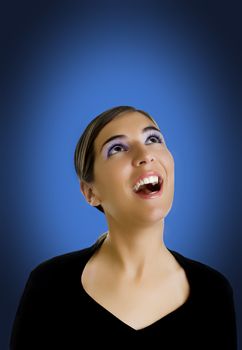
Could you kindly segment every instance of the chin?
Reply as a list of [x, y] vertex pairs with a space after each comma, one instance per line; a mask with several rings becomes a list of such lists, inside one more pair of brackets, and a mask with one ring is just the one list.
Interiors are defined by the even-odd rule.
[[144, 222], [152, 224], [152, 223], [156, 223], [163, 220], [167, 214], [162, 208], [152, 208], [154, 209], [147, 210], [143, 210], [137, 215], [139, 222]]

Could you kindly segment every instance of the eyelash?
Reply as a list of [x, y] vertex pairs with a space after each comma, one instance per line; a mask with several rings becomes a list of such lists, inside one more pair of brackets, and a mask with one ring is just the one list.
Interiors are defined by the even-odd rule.
[[[111, 150], [118, 146], [121, 147], [123, 147], [127, 149], [128, 148], [124, 145], [120, 143], [112, 145], [109, 149], [108, 148], [107, 157], [109, 157], [113, 155], [113, 154], [110, 154]], [[161, 137], [155, 134], [152, 134], [148, 136], [147, 139], [147, 140], [152, 137], [154, 137], [159, 141], [155, 143], [162, 143], [163, 141]], [[119, 153], [117, 152], [115, 153], [114, 154]]]

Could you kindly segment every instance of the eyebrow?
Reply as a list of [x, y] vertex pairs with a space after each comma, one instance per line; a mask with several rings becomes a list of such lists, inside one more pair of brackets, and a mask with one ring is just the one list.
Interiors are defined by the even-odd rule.
[[[100, 152], [101, 152], [104, 146], [111, 141], [118, 138], [123, 138], [121, 139], [128, 138], [126, 137], [128, 136], [120, 134], [122, 135], [115, 135], [107, 139], [102, 146]], [[162, 134], [160, 130], [154, 126], [150, 126], [152, 125], [148, 126], [142, 129], [142, 133], [144, 133], [150, 130], [154, 130], [158, 131], [161, 135], [162, 137]]]

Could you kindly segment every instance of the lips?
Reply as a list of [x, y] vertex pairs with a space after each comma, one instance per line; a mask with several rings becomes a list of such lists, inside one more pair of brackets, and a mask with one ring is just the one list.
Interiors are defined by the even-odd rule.
[[163, 191], [163, 181], [162, 181], [160, 186], [160, 190], [155, 192], [152, 192], [148, 194], [141, 191], [142, 192], [135, 192], [136, 195], [143, 199], [152, 199], [158, 197], [160, 197], [162, 195]]
[[163, 182], [163, 177], [158, 172], [154, 171], [150, 171], [145, 173], [144, 173], [137, 178], [134, 183], [132, 188], [134, 188], [135, 185], [141, 180], [147, 177], [154, 176], [158, 176], [159, 180], [159, 182]]

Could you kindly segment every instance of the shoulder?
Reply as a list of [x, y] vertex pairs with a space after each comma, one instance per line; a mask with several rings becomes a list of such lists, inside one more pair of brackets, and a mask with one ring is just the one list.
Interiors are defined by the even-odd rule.
[[73, 279], [77, 272], [80, 273], [83, 266], [84, 268], [85, 263], [93, 253], [96, 244], [80, 249], [82, 250], [72, 251], [64, 254], [58, 255], [44, 261], [39, 264], [30, 272], [29, 279], [29, 283], [30, 283], [44, 287], [44, 285], [52, 285], [58, 282], [62, 282]]
[[232, 287], [230, 282], [228, 278], [222, 272], [211, 266], [203, 262], [199, 261], [195, 259], [192, 259], [179, 253], [175, 251], [171, 251], [171, 252], [181, 265], [184, 269], [193, 285], [203, 289], [204, 291], [209, 290], [209, 294], [213, 291], [215, 293], [219, 292], [220, 293], [224, 292], [225, 295], [232, 295], [233, 293]]
[[50, 273], [54, 272], [55, 273], [59, 271], [62, 273], [67, 269], [69, 273], [69, 269], [77, 267], [78, 269], [83, 266], [92, 255], [99, 247], [102, 243], [106, 236], [106, 232], [105, 234], [100, 235], [96, 241], [90, 245], [82, 249], [55, 256], [42, 262], [34, 268], [31, 272], [31, 274], [38, 274], [50, 272]]
[[[218, 348], [235, 349], [237, 340], [236, 323], [236, 315], [234, 299], [234, 294], [232, 286], [228, 278], [221, 272], [205, 263], [187, 257], [177, 252], [171, 251], [180, 263], [186, 272], [191, 288], [191, 298], [193, 306], [200, 317], [205, 319], [211, 330], [212, 339], [216, 339], [216, 345], [212, 348]], [[218, 341], [220, 341], [221, 346], [215, 347], [218, 345]]]

